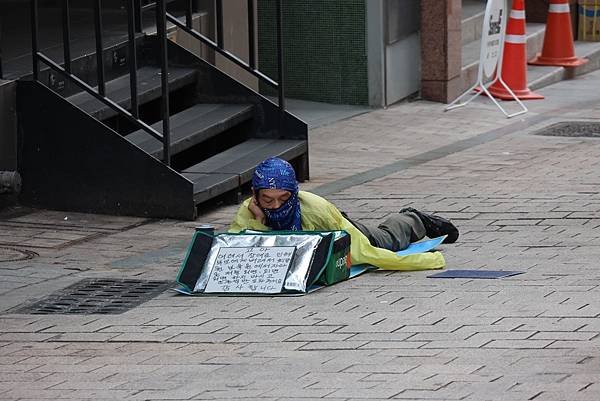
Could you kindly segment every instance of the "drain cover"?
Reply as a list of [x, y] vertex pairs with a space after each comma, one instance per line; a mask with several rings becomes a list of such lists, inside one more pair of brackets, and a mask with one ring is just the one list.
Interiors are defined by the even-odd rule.
[[10, 247], [0, 246], [0, 262], [9, 262], [25, 260], [30, 259], [38, 255], [37, 253], [28, 250], [24, 250], [16, 248]]
[[575, 137], [600, 137], [600, 123], [592, 122], [579, 122], [576, 121], [572, 122], [565, 122], [554, 124], [541, 130], [535, 132], [535, 135], [550, 136]]
[[127, 279], [85, 279], [47, 297], [31, 305], [19, 309], [16, 313], [39, 314], [119, 314], [131, 309], [153, 298], [174, 285], [172, 281], [150, 281]]

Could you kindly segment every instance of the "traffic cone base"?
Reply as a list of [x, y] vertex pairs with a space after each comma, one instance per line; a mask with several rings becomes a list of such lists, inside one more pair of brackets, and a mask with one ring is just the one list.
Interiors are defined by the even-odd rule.
[[550, 66], [577, 67], [584, 64], [588, 62], [588, 59], [582, 58], [572, 57], [558, 58], [549, 57], [545, 57], [539, 54], [534, 58], [527, 63], [531, 65]]
[[[496, 98], [503, 100], [514, 100], [514, 97], [501, 85], [493, 85], [488, 89], [491, 94]], [[511, 89], [516, 97], [522, 100], [529, 100], [544, 99], [544, 96], [536, 93], [527, 88], [526, 89], [518, 90]]]
[[[505, 87], [498, 82], [500, 81], [495, 81], [488, 89], [491, 95], [495, 98], [506, 101], [513, 101], [516, 99], [507, 91]], [[520, 100], [535, 100], [544, 99], [544, 96], [534, 92], [527, 88], [519, 90], [515, 90], [511, 88], [514, 95]], [[479, 86], [474, 89], [475, 92], [483, 92], [484, 96], [488, 94]]]

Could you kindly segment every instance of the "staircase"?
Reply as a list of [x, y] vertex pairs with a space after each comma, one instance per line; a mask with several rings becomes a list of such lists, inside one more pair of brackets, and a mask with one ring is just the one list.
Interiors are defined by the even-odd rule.
[[[476, 83], [479, 64], [479, 56], [481, 40], [481, 31], [486, 3], [479, 0], [463, 0], [462, 5], [463, 14], [461, 26], [462, 40], [462, 59], [461, 80], [462, 84], [460, 93], [466, 91]], [[589, 42], [575, 41], [575, 52], [578, 57], [588, 58], [589, 62], [581, 66], [574, 68], [539, 66], [527, 65], [527, 72], [529, 88], [535, 90], [566, 79], [570, 79], [574, 77], [600, 68], [600, 42]], [[543, 23], [527, 22], [526, 26], [527, 46], [527, 56], [529, 60], [542, 50], [546, 25]]]
[[[69, 69], [77, 73], [75, 79], [64, 73], [65, 63], [40, 67], [37, 79], [23, 79], [18, 83], [17, 100], [21, 143], [20, 170], [23, 177], [22, 203], [51, 209], [185, 219], [195, 219], [198, 205], [225, 196], [236, 199], [243, 187], [250, 183], [254, 167], [267, 157], [277, 156], [292, 162], [300, 181], [308, 179], [308, 149], [306, 124], [266, 97], [252, 90], [172, 41], [166, 41], [167, 63], [161, 65], [162, 41], [166, 36], [166, 24], [157, 21], [157, 34], [150, 35], [140, 32], [102, 50], [104, 65], [100, 67], [94, 53], [71, 59]], [[90, 86], [87, 90], [77, 80], [77, 76]], [[167, 79], [163, 81], [163, 71], [167, 71]], [[165, 123], [165, 109], [169, 116]], [[185, 23], [186, 17], [177, 17]]]

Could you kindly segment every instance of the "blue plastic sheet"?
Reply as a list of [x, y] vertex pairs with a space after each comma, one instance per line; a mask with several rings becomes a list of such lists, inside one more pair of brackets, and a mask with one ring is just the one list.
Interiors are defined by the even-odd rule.
[[436, 248], [436, 247], [442, 243], [446, 236], [443, 236], [432, 239], [418, 242], [410, 244], [409, 247], [403, 250], [396, 252], [397, 255], [402, 256], [418, 253], [426, 252]]

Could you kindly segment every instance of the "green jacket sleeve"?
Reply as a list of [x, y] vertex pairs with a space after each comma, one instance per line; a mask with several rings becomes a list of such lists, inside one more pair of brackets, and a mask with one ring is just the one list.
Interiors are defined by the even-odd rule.
[[247, 199], [247, 200], [243, 202], [238, 211], [228, 231], [228, 232], [233, 233], [237, 233], [247, 229], [261, 231], [272, 231], [269, 227], [263, 224], [259, 221], [255, 219], [253, 213], [248, 209], [248, 205], [251, 199]]

